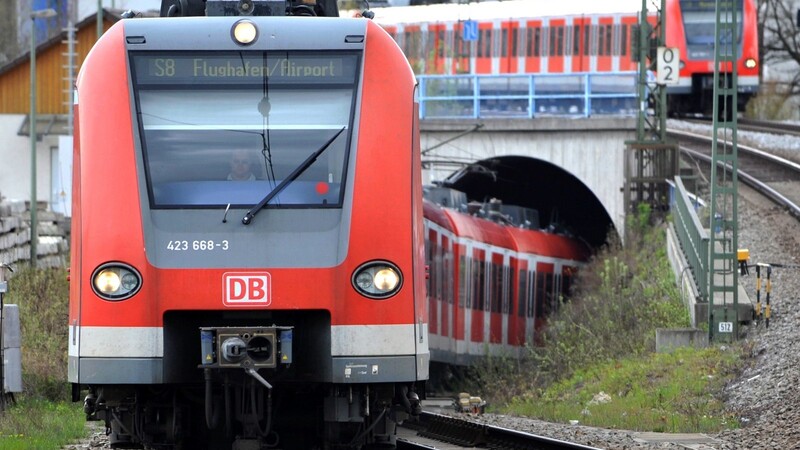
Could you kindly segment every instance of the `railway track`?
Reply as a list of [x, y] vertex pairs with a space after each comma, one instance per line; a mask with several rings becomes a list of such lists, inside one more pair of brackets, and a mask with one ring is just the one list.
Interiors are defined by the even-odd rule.
[[[742, 182], [769, 198], [777, 204], [787, 209], [792, 215], [800, 220], [800, 164], [749, 146], [738, 144], [738, 163], [739, 177]], [[668, 135], [680, 142], [680, 149], [682, 153], [696, 160], [700, 160], [708, 164], [711, 164], [711, 137], [689, 132], [673, 130], [668, 130]]]
[[405, 449], [437, 449], [484, 448], [500, 450], [563, 450], [572, 449], [591, 450], [596, 448], [537, 435], [479, 423], [456, 417], [429, 412], [422, 412], [419, 421], [413, 422], [408, 421], [404, 423], [402, 432], [398, 433], [398, 450]]
[[800, 136], [800, 124], [793, 124], [789, 123], [768, 121], [749, 119], [740, 118], [737, 122], [739, 130], [786, 135]]
[[[737, 118], [737, 126], [740, 131], [745, 131], [795, 136], [800, 138], [800, 124], [741, 118]], [[699, 118], [687, 119], [680, 119], [685, 122], [706, 125], [710, 126], [712, 122], [710, 118]]]

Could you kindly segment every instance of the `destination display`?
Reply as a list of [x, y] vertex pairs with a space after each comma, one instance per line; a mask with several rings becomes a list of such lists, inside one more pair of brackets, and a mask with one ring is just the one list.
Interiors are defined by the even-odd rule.
[[137, 84], [171, 84], [244, 83], [263, 82], [266, 78], [272, 83], [289, 82], [293, 84], [300, 83], [352, 83], [355, 78], [357, 55], [315, 55], [281, 52], [274, 54], [253, 54], [243, 55], [238, 53], [188, 54], [142, 53], [133, 55]]
[[680, 4], [682, 12], [691, 12], [695, 11], [706, 12], [710, 11], [714, 12], [719, 2], [720, 11], [729, 11], [734, 8], [738, 11], [743, 10], [743, 0], [681, 0]]

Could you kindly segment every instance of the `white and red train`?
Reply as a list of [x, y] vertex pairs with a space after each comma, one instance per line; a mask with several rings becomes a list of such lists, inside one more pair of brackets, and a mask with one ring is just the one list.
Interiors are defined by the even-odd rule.
[[[476, 74], [480, 75], [601, 73], [637, 70], [638, 64], [632, 56], [642, 3], [638, 0], [627, 0], [610, 2], [574, 1], [552, 2], [516, 0], [512, 1], [376, 8], [374, 20], [383, 26], [395, 39], [418, 74]], [[667, 0], [664, 14], [666, 22], [666, 46], [679, 49], [680, 59], [679, 85], [668, 87], [671, 110], [676, 113], [710, 112], [713, 85], [715, 2], [706, 0]], [[755, 0], [735, 0], [738, 16], [738, 93], [740, 110], [758, 89], [760, 65]]]
[[429, 268], [428, 291], [428, 323], [432, 361], [450, 364], [467, 365], [487, 355], [519, 357], [524, 355], [525, 346], [534, 345], [548, 315], [568, 293], [576, 272], [588, 259], [589, 247], [575, 237], [538, 230], [538, 216], [534, 210], [491, 202], [485, 205], [466, 204], [466, 196], [459, 192], [439, 187], [427, 189], [424, 207], [426, 259]]
[[166, 0], [162, 10], [169, 16], [214, 10], [223, 14], [213, 17], [132, 18], [118, 22], [100, 38], [83, 63], [76, 87], [68, 377], [76, 400], [85, 392], [84, 409], [89, 419], [105, 421], [113, 448], [393, 448], [396, 423], [417, 412], [429, 365], [425, 296], [421, 174], [415, 77], [405, 57], [385, 31], [367, 19], [296, 17], [286, 16], [337, 15], [335, 0], [316, 3], [269, 1]]

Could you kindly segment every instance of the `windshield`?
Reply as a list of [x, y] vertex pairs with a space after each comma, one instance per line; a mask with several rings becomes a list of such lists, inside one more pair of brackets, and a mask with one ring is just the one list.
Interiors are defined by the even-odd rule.
[[[713, 46], [715, 42], [716, 6], [714, 1], [706, 0], [680, 0], [681, 8], [683, 15], [683, 20], [686, 36], [687, 44], [692, 45], [706, 45]], [[737, 27], [737, 43], [741, 41], [742, 21], [742, 11], [743, 5], [742, 0], [735, 0]], [[720, 32], [720, 44], [731, 43], [730, 33], [727, 29]], [[728, 20], [726, 20], [726, 15], [722, 13], [721, 18], [722, 22], [729, 22], [732, 15], [727, 15]]]
[[358, 69], [358, 55], [353, 53], [284, 52], [133, 53], [134, 86], [150, 201], [153, 208], [251, 206], [256, 204], [278, 185], [336, 132], [344, 128], [346, 132], [295, 180], [271, 200], [267, 206], [316, 207], [341, 207]]

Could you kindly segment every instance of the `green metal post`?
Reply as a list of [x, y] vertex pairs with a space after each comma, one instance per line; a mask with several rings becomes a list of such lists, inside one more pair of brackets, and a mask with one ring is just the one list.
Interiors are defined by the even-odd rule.
[[[738, 16], [737, 11], [742, 4], [742, 0], [721, 0], [716, 3], [714, 88], [713, 97], [713, 125], [710, 224], [711, 232], [709, 250], [709, 313], [708, 320], [710, 340], [734, 341], [738, 336], [738, 260], [737, 256], [738, 242], [738, 199], [737, 186], [738, 182], [737, 113], [737, 88]], [[730, 75], [721, 74], [725, 69], [730, 69]]]
[[652, 0], [642, 0], [637, 45], [638, 49], [634, 49], [634, 57], [638, 58], [639, 66], [638, 89], [639, 107], [635, 140], [626, 141], [625, 161], [624, 172], [625, 176], [624, 195], [625, 208], [628, 213], [633, 213], [640, 203], [648, 203], [654, 211], [663, 210], [668, 206], [668, 194], [669, 187], [666, 181], [674, 178], [678, 171], [677, 144], [666, 139], [666, 87], [654, 82], [649, 75], [656, 69], [656, 48], [665, 45], [665, 17], [662, 13], [666, 7], [666, 0], [660, 0], [660, 8], [656, 12], [655, 28], [648, 20], [648, 5]]

